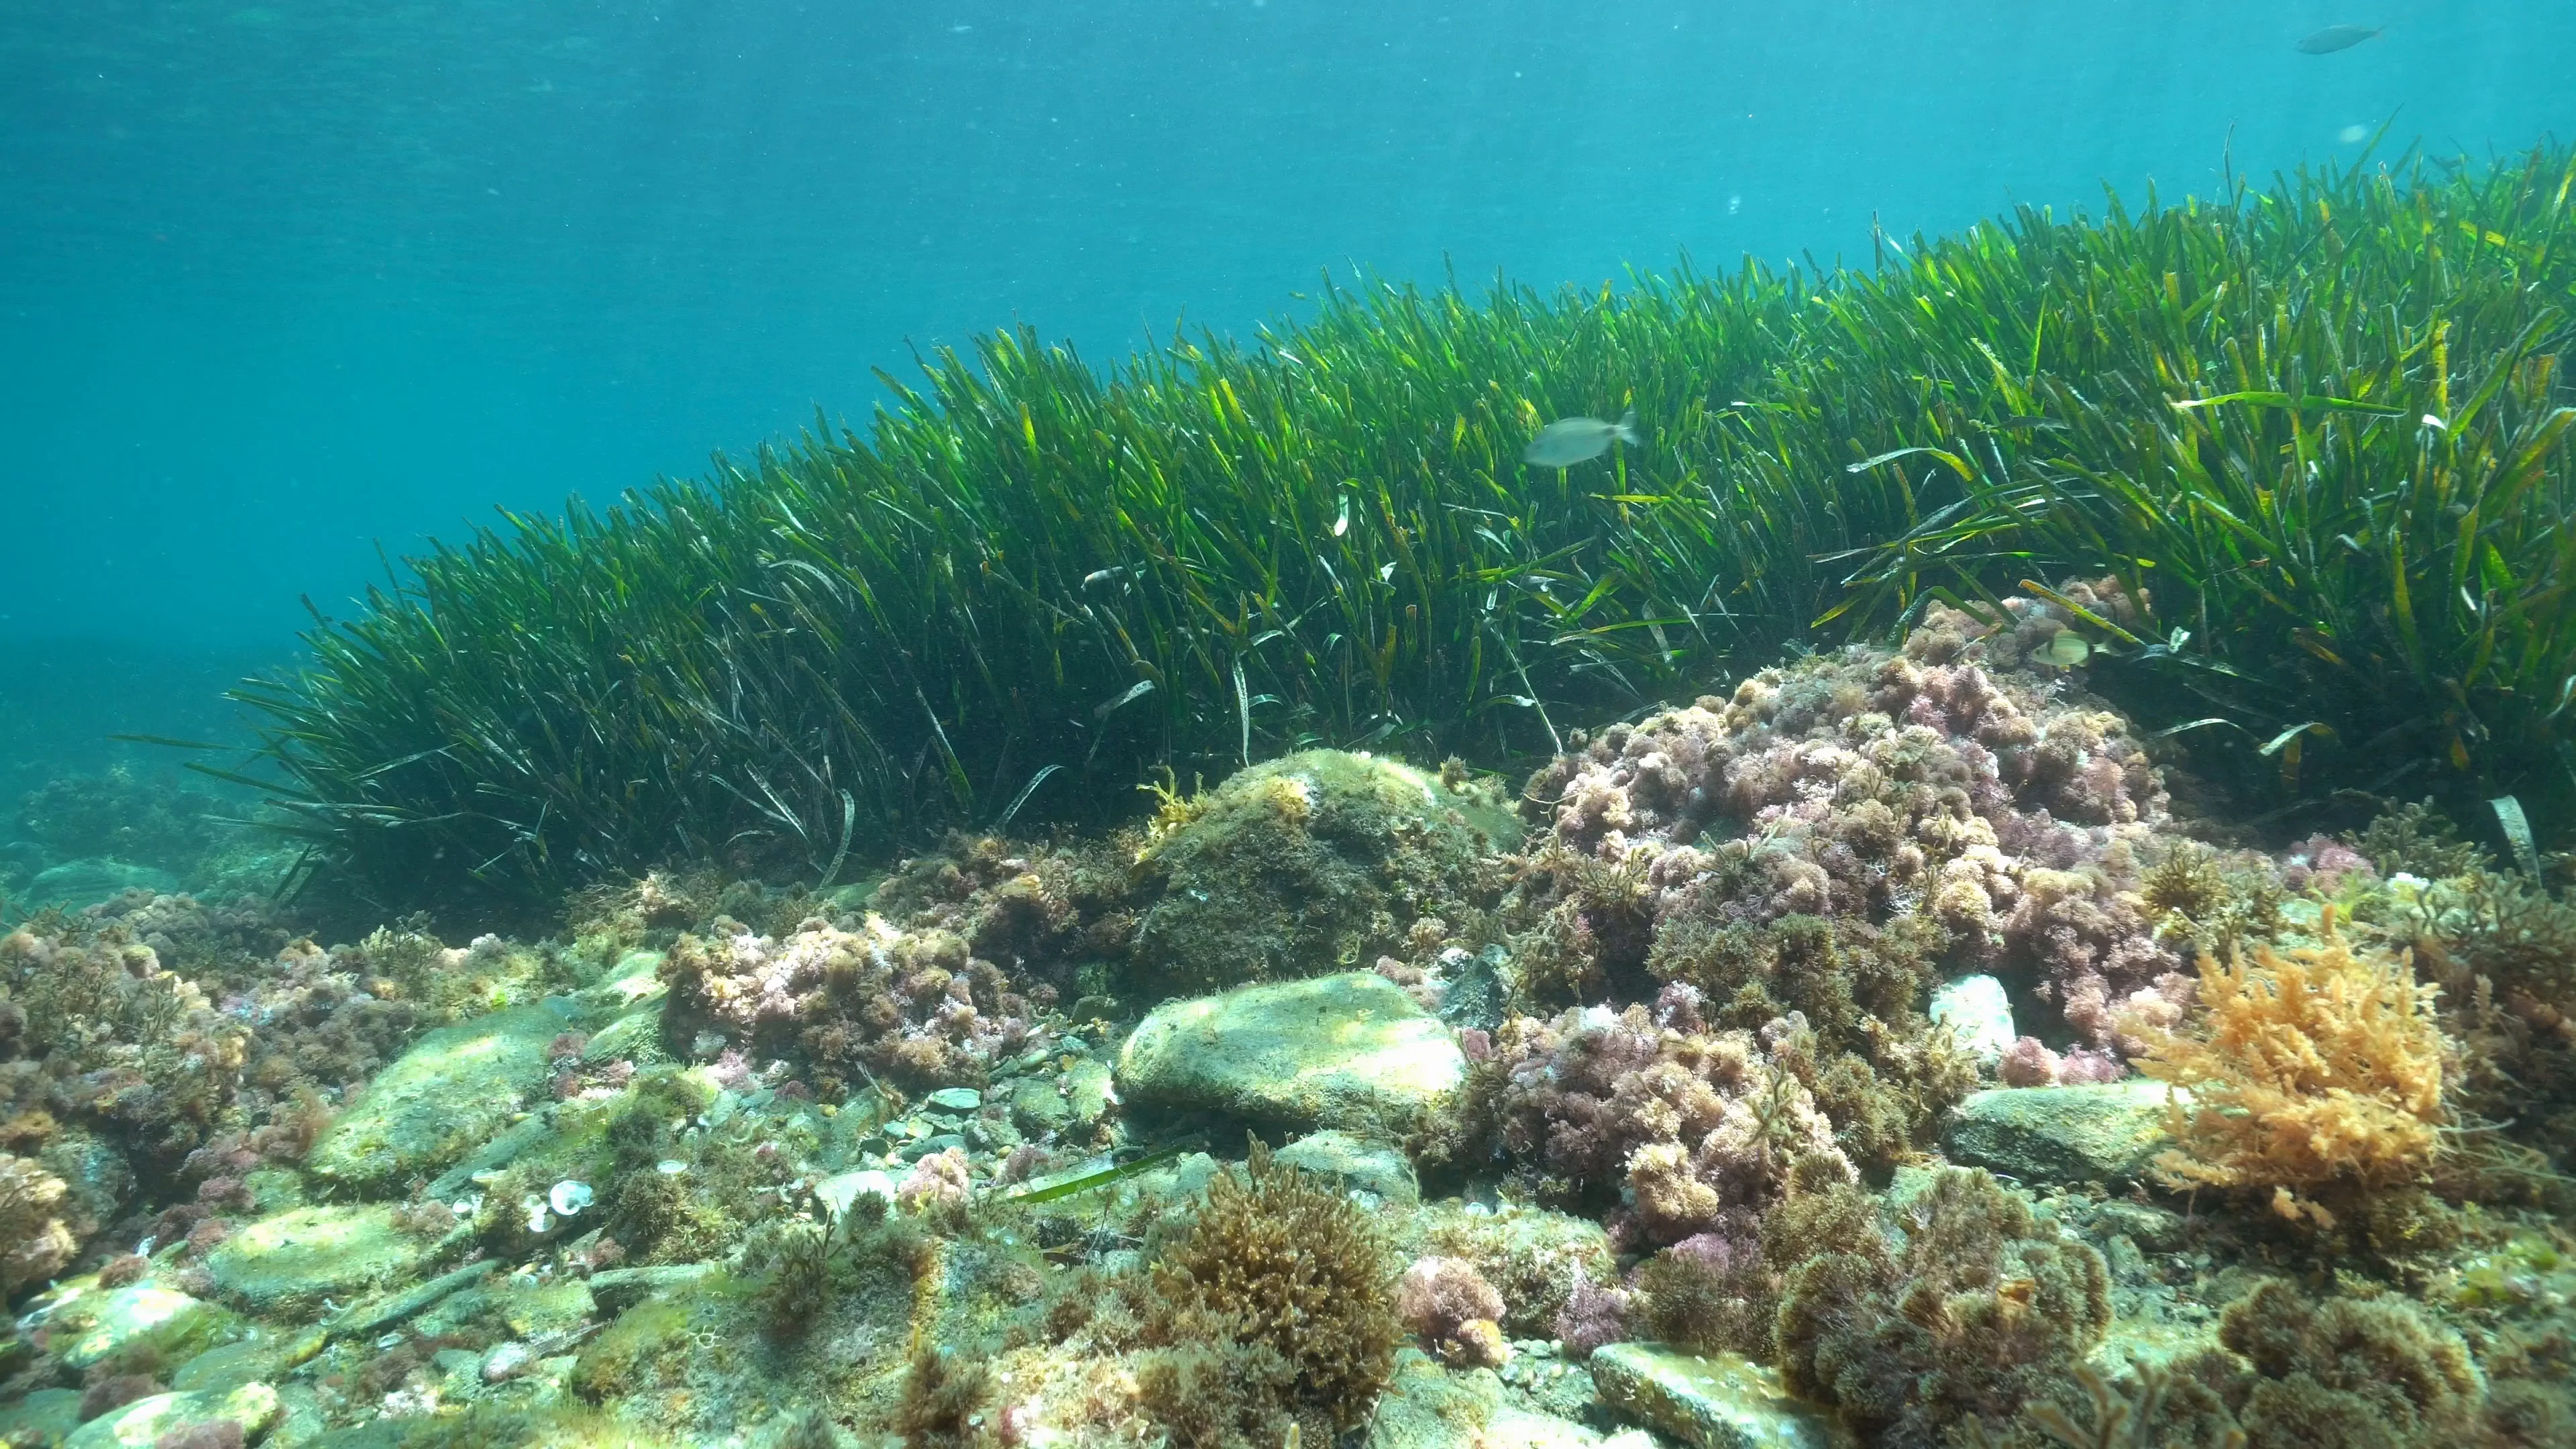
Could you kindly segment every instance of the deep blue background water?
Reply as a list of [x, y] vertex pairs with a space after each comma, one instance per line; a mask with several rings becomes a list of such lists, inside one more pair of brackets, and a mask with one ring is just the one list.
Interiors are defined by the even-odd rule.
[[[1292, 309], [1321, 269], [1599, 283], [1630, 265], [1866, 252], [1873, 214], [1892, 232], [1954, 227], [2017, 201], [2091, 207], [2107, 181], [2127, 194], [2216, 190], [2223, 156], [2252, 172], [2358, 153], [2345, 134], [2393, 117], [2398, 138], [2480, 155], [2576, 130], [2576, 7], [2561, 1], [2247, 0], [1778, 0], [1760, 5], [1310, 0], [802, 3], [785, 0], [442, 0], [442, 4], [298, 0], [21, 0], [0, 10], [0, 422], [7, 549], [0, 571], [0, 751], [40, 735], [186, 727], [226, 674], [290, 653], [304, 595], [337, 612], [395, 554], [513, 508], [599, 498], [832, 414], [862, 416], [880, 394], [870, 369], [1022, 319], [1104, 363], [1179, 321], [1237, 331]], [[2320, 24], [2387, 23], [2380, 39], [2322, 58], [2292, 48]]]

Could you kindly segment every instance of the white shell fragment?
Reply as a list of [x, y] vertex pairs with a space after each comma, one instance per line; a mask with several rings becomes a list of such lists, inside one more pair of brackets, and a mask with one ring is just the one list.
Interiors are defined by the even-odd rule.
[[594, 1201], [594, 1191], [587, 1183], [576, 1180], [567, 1180], [556, 1183], [549, 1191], [548, 1202], [556, 1215], [568, 1218], [577, 1216]]
[[550, 1225], [547, 1201], [532, 1195], [523, 1200], [523, 1205], [528, 1214], [526, 1231], [533, 1236], [546, 1233]]

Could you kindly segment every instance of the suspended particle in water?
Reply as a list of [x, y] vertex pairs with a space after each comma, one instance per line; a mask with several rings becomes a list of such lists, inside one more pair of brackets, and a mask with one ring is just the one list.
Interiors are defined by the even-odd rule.
[[2338, 140], [2345, 144], [2358, 144], [2369, 136], [2369, 128], [2362, 124], [2350, 124], [2338, 131]]
[[1726, 208], [1728, 216], [1736, 215], [1740, 211], [1743, 199], [1740, 194], [1730, 194], [1727, 199]]

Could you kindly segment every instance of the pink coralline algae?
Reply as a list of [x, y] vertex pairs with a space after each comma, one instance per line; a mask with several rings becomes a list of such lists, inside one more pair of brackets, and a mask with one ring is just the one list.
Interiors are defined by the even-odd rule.
[[1607, 1344], [1623, 1341], [1630, 1336], [1629, 1318], [1635, 1297], [1629, 1290], [1615, 1286], [1599, 1285], [1586, 1278], [1578, 1277], [1555, 1321], [1554, 1332], [1568, 1356], [1580, 1361]]
[[836, 1100], [854, 1081], [875, 1075], [909, 1087], [981, 1083], [992, 1060], [1022, 1049], [1033, 1004], [995, 964], [970, 955], [964, 938], [941, 928], [902, 932], [871, 915], [855, 932], [811, 919], [783, 937], [764, 936], [722, 920], [708, 937], [682, 936], [662, 968], [673, 989], [663, 1028], [673, 1050], [737, 1063], [787, 1061], [825, 1100]]
[[2035, 1037], [2022, 1036], [2003, 1052], [1997, 1067], [1998, 1076], [2004, 1086], [2025, 1087], [2110, 1083], [2122, 1080], [2128, 1074], [2124, 1059], [2108, 1051], [2079, 1048], [2062, 1055], [2048, 1048]]
[[1447, 1361], [1458, 1366], [1498, 1366], [1508, 1356], [1498, 1324], [1506, 1309], [1502, 1297], [1467, 1260], [1452, 1257], [1428, 1256], [1415, 1260], [1400, 1279], [1397, 1295], [1398, 1317]]
[[[2057, 606], [2015, 599], [2005, 631], [1937, 605], [1898, 653], [1858, 646], [1757, 673], [1732, 692], [1606, 730], [1535, 775], [1526, 794], [1545, 806], [1556, 847], [1619, 872], [1645, 925], [1625, 931], [1632, 957], [1685, 918], [1702, 934], [1761, 930], [1792, 917], [1831, 918], [1845, 931], [1918, 933], [1937, 924], [1931, 947], [1944, 971], [1993, 970], [2095, 1044], [2110, 1044], [2112, 1023], [2136, 995], [2189, 967], [2181, 952], [2160, 940], [2137, 895], [2142, 861], [2162, 847], [2168, 802], [2159, 775], [2121, 717], [2077, 698], [2040, 647], [2069, 624]], [[1615, 955], [1620, 928], [1596, 902], [1564, 933], [1581, 950]], [[2128, 603], [2110, 592], [2071, 589], [2087, 607], [2118, 618]], [[1642, 959], [1574, 973], [1598, 983]], [[1882, 943], [1866, 934], [1850, 939], [1871, 952]]]
[[926, 1210], [963, 1208], [971, 1196], [972, 1182], [969, 1160], [961, 1149], [953, 1146], [920, 1158], [896, 1191], [896, 1203], [906, 1211], [919, 1213]]
[[1736, 1030], [1708, 1036], [1657, 1025], [1644, 1006], [1615, 1013], [1599, 1007], [1567, 1012], [1550, 1023], [1519, 1016], [1505, 1023], [1478, 1075], [1500, 1148], [1542, 1192], [1580, 1208], [1607, 1209], [1615, 1238], [1631, 1244], [1666, 1245], [1705, 1231], [1749, 1227], [1777, 1195], [1797, 1158], [1820, 1157], [1851, 1173], [1829, 1123], [1802, 1083], [1772, 1063], [1752, 1034]]
[[2349, 844], [2318, 834], [2292, 847], [2286, 858], [2281, 882], [2290, 891], [2312, 890], [2329, 899], [2338, 895], [2352, 882], [2376, 880], [2377, 872], [2372, 862]]

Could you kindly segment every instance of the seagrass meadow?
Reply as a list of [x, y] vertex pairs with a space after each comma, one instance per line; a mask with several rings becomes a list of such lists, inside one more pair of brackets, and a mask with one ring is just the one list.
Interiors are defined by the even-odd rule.
[[[727, 857], [814, 879], [945, 826], [1117, 815], [1154, 768], [1214, 774], [1312, 742], [1509, 768], [1555, 752], [1571, 731], [1704, 691], [1791, 645], [1884, 636], [1938, 597], [1966, 606], [2106, 578], [2134, 612], [2084, 615], [2086, 683], [2186, 747], [2196, 767], [2272, 810], [2348, 790], [2460, 800], [2517, 792], [2546, 836], [2565, 832], [2576, 659], [2567, 347], [2576, 336], [2576, 153], [2554, 146], [2484, 164], [2404, 157], [2073, 217], [2028, 209], [1944, 237], [1886, 241], [1866, 265], [1678, 269], [1596, 289], [1331, 287], [1253, 341], [1180, 338], [1102, 370], [1024, 330], [930, 357], [861, 428], [833, 427], [561, 519], [523, 516], [408, 561], [406, 578], [311, 632], [306, 667], [241, 688], [267, 722], [271, 788], [325, 861], [381, 901], [540, 894], [675, 857]], [[1525, 468], [1521, 449], [1551, 419], [1635, 408], [1646, 441], [1569, 470]]]

